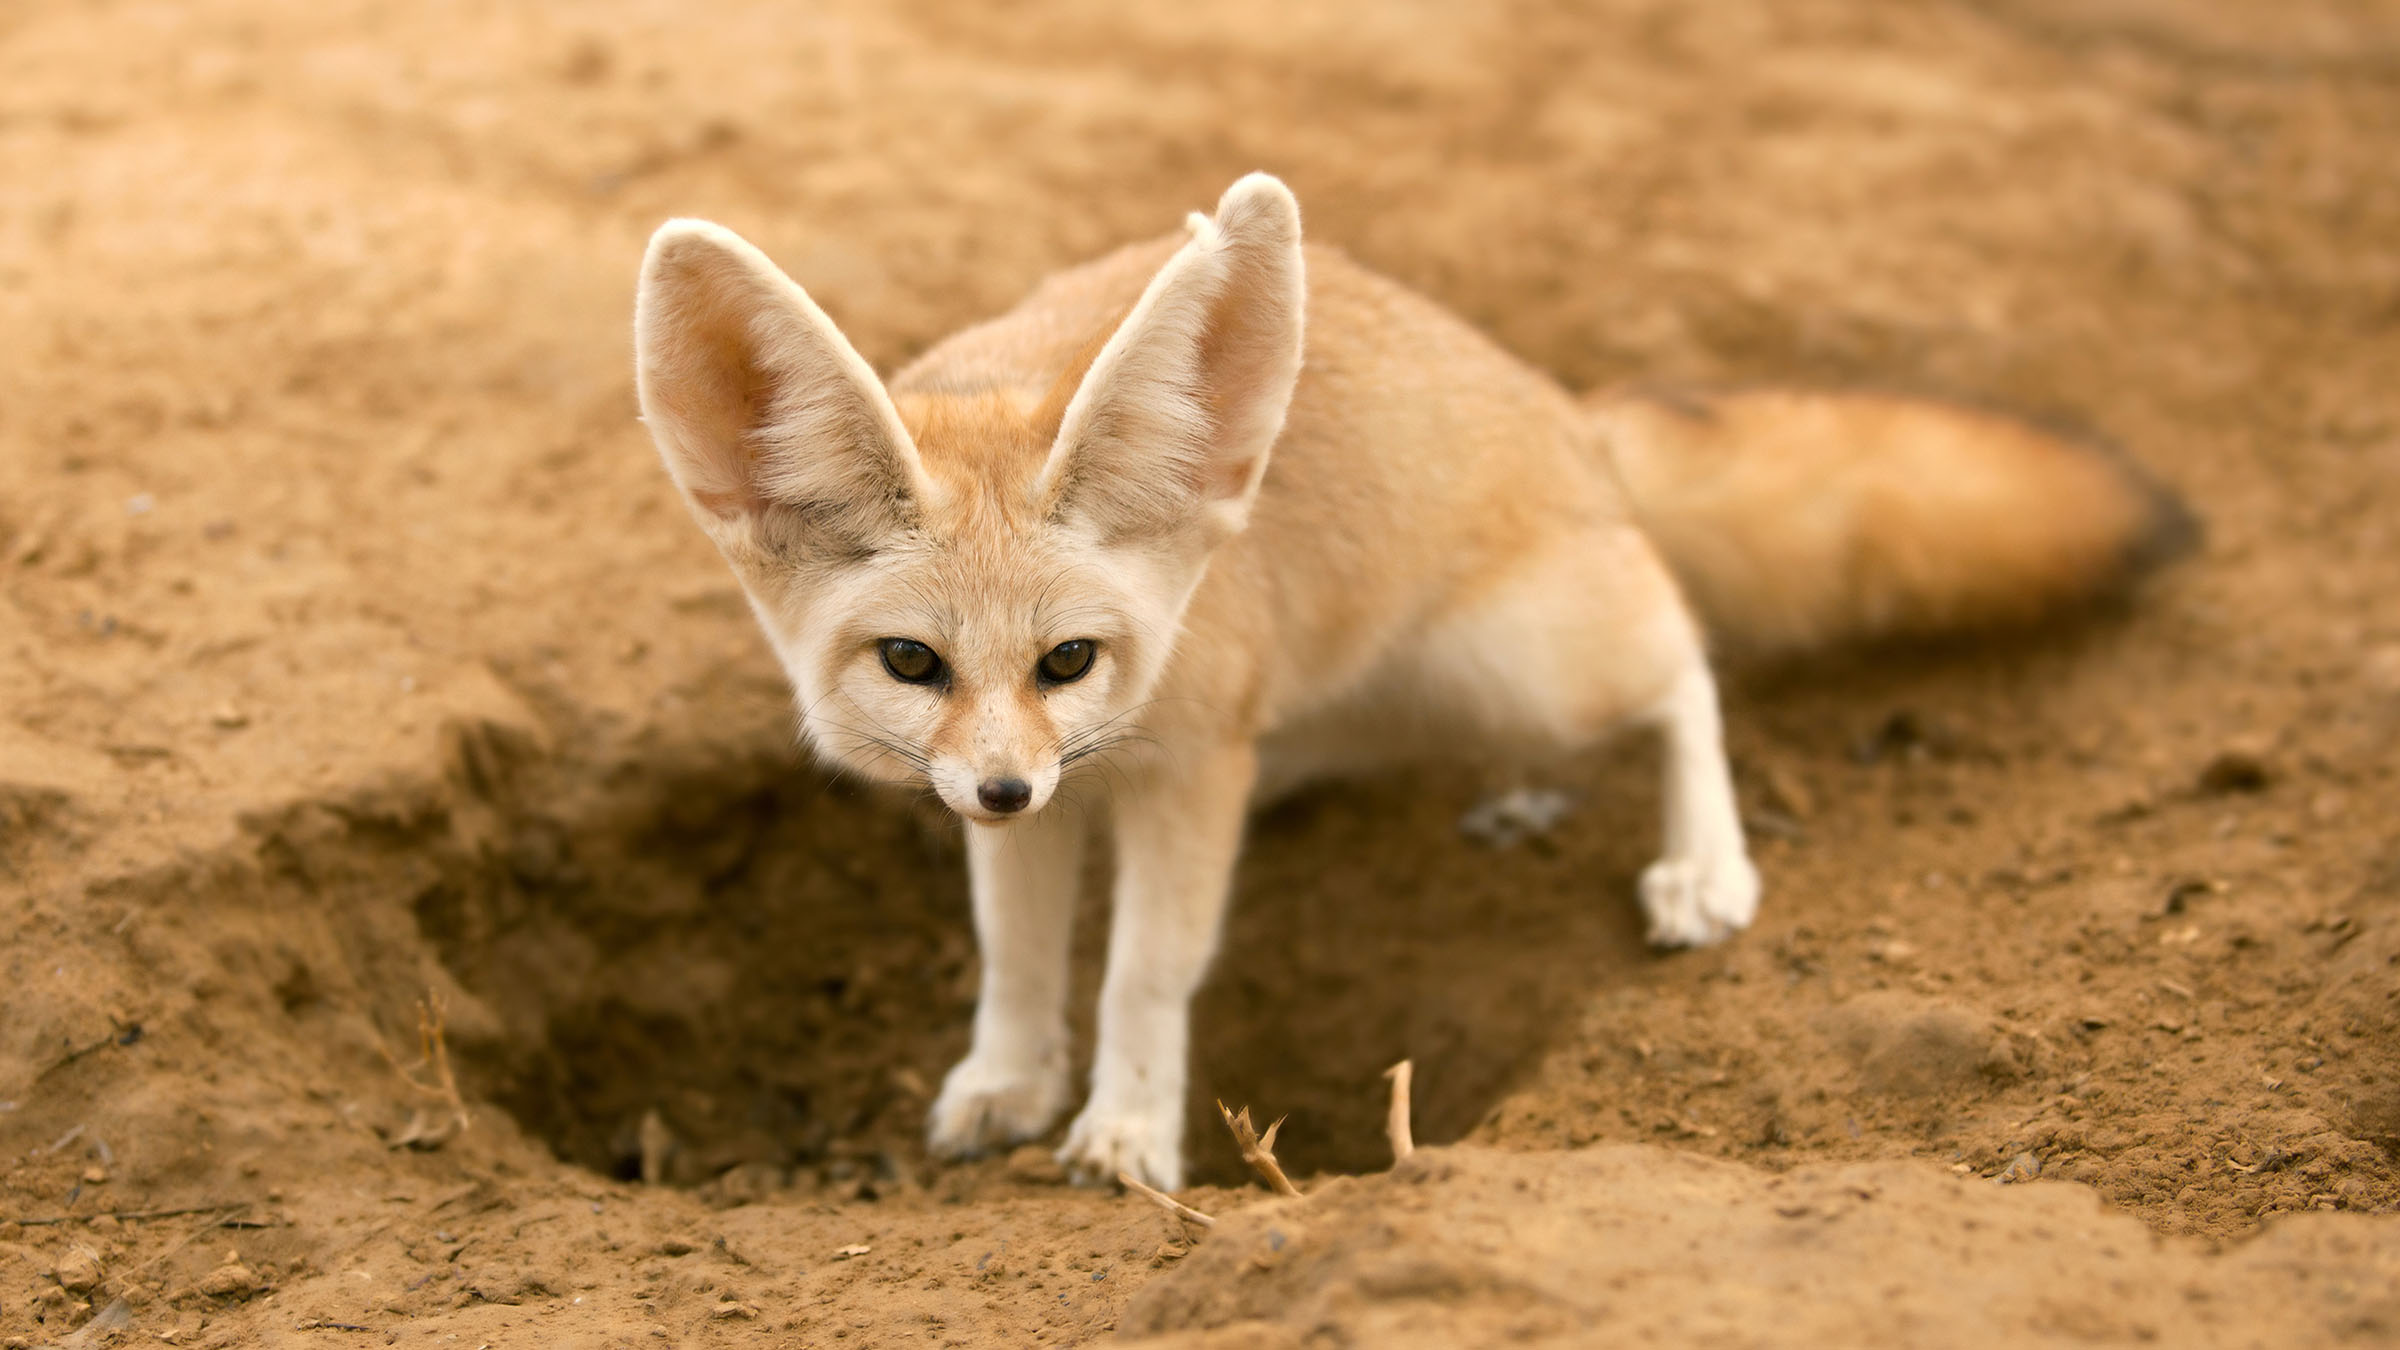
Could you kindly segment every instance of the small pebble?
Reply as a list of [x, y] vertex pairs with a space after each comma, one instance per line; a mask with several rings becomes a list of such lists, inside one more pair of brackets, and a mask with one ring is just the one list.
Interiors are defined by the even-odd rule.
[[2259, 754], [2243, 749], [2229, 749], [2220, 752], [2208, 762], [2199, 775], [2198, 786], [2202, 792], [2212, 795], [2261, 792], [2270, 784], [2272, 776], [2268, 766]]
[[1530, 838], [1542, 838], [1555, 829], [1573, 809], [1574, 800], [1566, 794], [1557, 790], [1517, 788], [1482, 801], [1458, 820], [1461, 832], [1492, 848], [1507, 848]]
[[89, 1247], [78, 1245], [60, 1259], [54, 1272], [55, 1277], [62, 1288], [79, 1293], [91, 1289], [99, 1284], [104, 1276], [102, 1261], [98, 1253]]
[[1046, 1147], [1030, 1144], [1018, 1148], [1010, 1153], [1006, 1162], [1006, 1173], [1015, 1180], [1036, 1184], [1063, 1184], [1067, 1179], [1065, 1169]]
[[257, 1290], [261, 1282], [255, 1272], [239, 1262], [229, 1262], [203, 1276], [195, 1286], [201, 1293], [215, 1297], [233, 1297], [244, 1296]]

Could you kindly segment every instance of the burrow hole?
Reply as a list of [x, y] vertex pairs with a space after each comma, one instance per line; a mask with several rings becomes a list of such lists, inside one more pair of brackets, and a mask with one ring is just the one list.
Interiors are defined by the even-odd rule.
[[[502, 1105], [563, 1158], [601, 1173], [757, 1192], [796, 1182], [869, 1192], [933, 1174], [919, 1137], [929, 1097], [966, 1045], [978, 971], [957, 824], [939, 813], [788, 767], [681, 776], [648, 796], [649, 806], [572, 821], [517, 811], [472, 882], [439, 885], [417, 900], [417, 924], [458, 978], [497, 1012], [505, 1033], [494, 1043], [461, 1046], [477, 1094]], [[1196, 1179], [1231, 1181], [1243, 1172], [1211, 1105], [1217, 1098], [1287, 1121], [1278, 1150], [1295, 1173], [1368, 1171], [1386, 1166], [1383, 1069], [1404, 1055], [1417, 1060], [1417, 1137], [1435, 1143], [1465, 1135], [1536, 1057], [1576, 998], [1641, 949], [1625, 895], [1639, 848], [1629, 834], [1622, 858], [1561, 857], [1540, 848], [1496, 856], [1457, 837], [1458, 793], [1405, 778], [1370, 788], [1321, 789], [1255, 819], [1221, 953], [1196, 1006], [1186, 1150]], [[1106, 845], [1096, 846], [1078, 919], [1072, 1025], [1085, 1058], [1105, 939]]]

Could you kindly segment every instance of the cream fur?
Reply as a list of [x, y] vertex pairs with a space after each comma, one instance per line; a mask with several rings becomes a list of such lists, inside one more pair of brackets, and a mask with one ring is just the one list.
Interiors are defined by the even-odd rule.
[[1244, 526], [1300, 370], [1305, 290], [1297, 205], [1278, 181], [1254, 173], [1226, 192], [1216, 219], [1195, 214], [1189, 223], [1191, 238], [1160, 270], [1097, 357], [1064, 413], [1057, 444], [1034, 485], [1038, 500], [1084, 510], [1113, 530], [1132, 532], [1184, 527], [1196, 513], [1210, 536], [1228, 537]]
[[[930, 490], [907, 433], [874, 371], [815, 303], [755, 248], [724, 228], [702, 221], [676, 219], [656, 231], [645, 257], [636, 308], [637, 386], [643, 413], [669, 471], [711, 533], [772, 550], [792, 546], [811, 533], [851, 545], [878, 538], [899, 523], [906, 502]], [[803, 530], [809, 517], [824, 530]]]
[[[945, 1081], [927, 1125], [936, 1153], [968, 1154], [1044, 1134], [1067, 1104], [1066, 961], [1087, 818], [1054, 798], [1105, 799], [1118, 871], [1090, 1091], [1060, 1153], [1081, 1176], [1179, 1184], [1190, 999], [1210, 961], [1249, 803], [1307, 777], [1427, 754], [1532, 756], [1577, 748], [1630, 724], [1664, 733], [1665, 840], [1639, 894], [1656, 943], [1712, 943], [1749, 924], [1757, 902], [1698, 626], [1620, 487], [1593, 419], [1562, 390], [1431, 304], [1301, 239], [1298, 208], [1281, 182], [1252, 174], [1179, 237], [1135, 246], [1049, 279], [1012, 313], [954, 335], [882, 385], [804, 293], [731, 233], [691, 221], [662, 227], [645, 263], [636, 324], [643, 409], [671, 474], [733, 567], [795, 687], [805, 736], [831, 762], [871, 778], [929, 786], [965, 819], [984, 980], [970, 1052]], [[1743, 615], [1746, 553], [1730, 552], [1709, 531], [1777, 533], [1797, 503], [1749, 494], [1735, 520], [1705, 477], [1667, 467], [1664, 433], [1636, 426], [1629, 465], [1653, 525], [1707, 569], [1712, 610]], [[950, 673], [939, 687], [901, 683], [881, 668], [877, 641], [897, 636], [933, 646]], [[1076, 638], [1098, 644], [1089, 674], [1047, 685], [1033, 673], [1046, 650]], [[1755, 610], [1779, 639], [1842, 604], [1780, 597]], [[1026, 779], [1030, 809], [1004, 820], [979, 805], [975, 785], [998, 774]], [[1931, 614], [1951, 573], [1928, 565], [1899, 592]], [[1877, 581], [1823, 570], [1760, 587], [1867, 587]], [[1846, 566], [1853, 555], [1810, 535], [1802, 554]], [[1931, 535], [1908, 541], [1910, 559], [1940, 552]], [[2040, 532], [2006, 536], [2038, 553]]]

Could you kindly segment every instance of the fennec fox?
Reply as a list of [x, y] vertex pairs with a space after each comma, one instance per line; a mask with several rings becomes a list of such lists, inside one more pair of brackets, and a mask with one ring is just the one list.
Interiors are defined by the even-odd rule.
[[934, 1152], [961, 1156], [1043, 1135], [1071, 1100], [1067, 956], [1088, 812], [1048, 808], [1067, 783], [1087, 780], [1115, 836], [1113, 914], [1089, 1095], [1059, 1154], [1082, 1177], [1180, 1185], [1190, 999], [1212, 956], [1249, 804], [1297, 780], [1421, 754], [1556, 754], [1638, 723], [1664, 733], [1664, 846], [1638, 885], [1652, 943], [1711, 944], [1751, 923], [1759, 893], [1721, 743], [1717, 695], [1693, 606], [1730, 641], [1773, 647], [2026, 615], [2122, 579], [2181, 517], [2130, 467], [2002, 420], [1933, 404], [1857, 396], [1756, 393], [1697, 403], [1622, 397], [1585, 405], [1433, 304], [1327, 250], [1303, 247], [1295, 198], [1278, 179], [1252, 174], [1186, 230], [1049, 278], [1012, 313], [949, 338], [885, 383], [800, 288], [734, 233], [700, 221], [670, 221], [650, 241], [635, 317], [641, 409], [672, 478], [737, 575], [795, 689], [804, 738], [833, 763], [867, 778], [928, 787], [964, 821], [983, 977], [969, 1054], [948, 1074], [927, 1123]]

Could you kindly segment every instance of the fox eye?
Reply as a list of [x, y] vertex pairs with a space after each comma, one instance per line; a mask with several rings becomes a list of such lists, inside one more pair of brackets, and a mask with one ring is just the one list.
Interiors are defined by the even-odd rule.
[[1083, 677], [1091, 667], [1097, 644], [1089, 639], [1077, 639], [1058, 644], [1043, 656], [1036, 667], [1039, 681], [1049, 684], [1070, 683]]
[[887, 672], [900, 681], [912, 684], [930, 684], [940, 679], [946, 670], [940, 657], [928, 645], [906, 638], [885, 638], [878, 645], [882, 662]]

